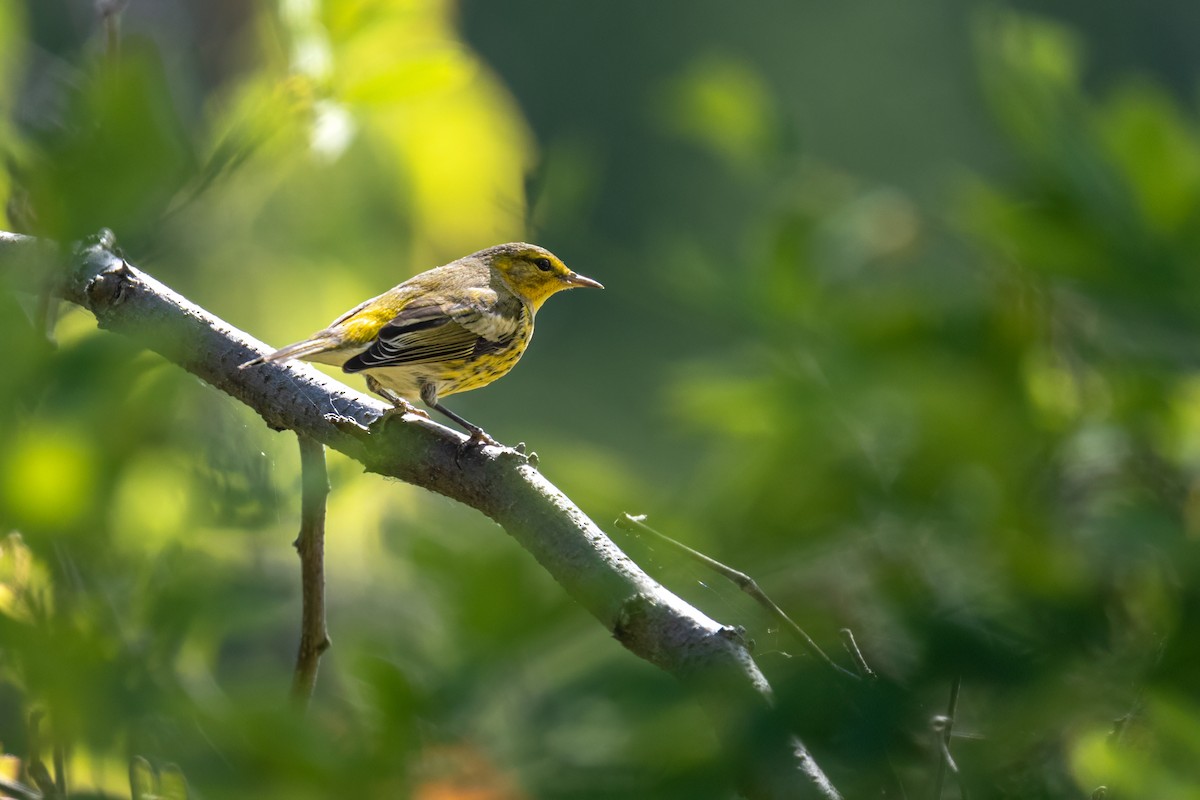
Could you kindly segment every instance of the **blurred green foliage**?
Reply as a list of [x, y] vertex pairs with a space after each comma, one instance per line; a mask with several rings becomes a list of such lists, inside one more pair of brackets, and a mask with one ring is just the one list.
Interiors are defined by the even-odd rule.
[[[848, 796], [929, 796], [937, 757], [930, 718], [943, 712], [953, 678], [963, 677], [953, 751], [970, 797], [1085, 797], [1102, 784], [1115, 796], [1195, 797], [1200, 534], [1200, 133], [1187, 74], [1129, 70], [1104, 34], [994, 6], [931, 2], [918, 8], [604, 4], [403, 1], [131, 4], [121, 19], [121, 52], [109, 53], [89, 3], [0, 1], [0, 133], [9, 227], [69, 241], [110, 225], [133, 261], [232, 323], [274, 344], [292, 341], [414, 272], [503, 240], [533, 238], [610, 288], [548, 308], [520, 370], [455, 407], [503, 441], [531, 443], [546, 473], [603, 525], [622, 511], [648, 512], [655, 527], [748, 572], [831, 653], [849, 626], [882, 681], [860, 691], [832, 691], [829, 677], [735, 589], [646, 540], [617, 539], [644, 567], [716, 619], [745, 627], [761, 664], [814, 754]], [[8, 753], [50, 759], [50, 737], [67, 742], [72, 787], [113, 796], [152, 795], [222, 797], [730, 797], [730, 771], [701, 712], [672, 680], [626, 653], [493, 525], [472, 511], [374, 475], [331, 453], [328, 559], [330, 650], [307, 716], [287, 704], [299, 615], [298, 570], [291, 548], [300, 500], [296, 443], [207, 386], [67, 309], [43, 335], [36, 298], [0, 291], [0, 340], [8, 343], [0, 402], [0, 662], [0, 742]], [[1176, 6], [1161, 2], [1150, 16], [1167, 36]]]

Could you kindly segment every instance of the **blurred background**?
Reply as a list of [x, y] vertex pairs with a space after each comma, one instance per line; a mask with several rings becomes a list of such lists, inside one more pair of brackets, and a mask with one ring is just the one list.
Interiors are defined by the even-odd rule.
[[[537, 337], [515, 373], [485, 390], [454, 398], [453, 408], [506, 443], [528, 442], [548, 475], [659, 580], [722, 623], [745, 626], [759, 662], [821, 764], [847, 796], [930, 797], [938, 755], [931, 723], [961, 677], [948, 797], [1084, 798], [1103, 784], [1111, 797], [1200, 797], [1200, 357], [1200, 133], [1196, 115], [1200, 5], [1183, 0], [1128, 4], [861, 0], [856, 3], [406, 0], [130, 0], [122, 10], [90, 0], [0, 0], [0, 185], [10, 229], [72, 242], [108, 225], [132, 261], [230, 323], [276, 346], [302, 338], [353, 305], [422, 270], [504, 240], [535, 240], [608, 288], [559, 296], [539, 314]], [[287, 703], [299, 621], [297, 442], [198, 380], [67, 308], [47, 322], [38, 299], [0, 287], [0, 417], [0, 746], [22, 762], [62, 741], [77, 796], [129, 797], [131, 756], [144, 791], [185, 778], [195, 798], [726, 798], [735, 794], [708, 720], [672, 679], [627, 653], [489, 519], [445, 499], [372, 475], [332, 452], [327, 562], [332, 642], [307, 716]], [[849, 626], [881, 680], [859, 693], [832, 692], [828, 675], [736, 589], [653, 542], [631, 539], [609, 523], [622, 511], [745, 571], [845, 666], [837, 631]]]

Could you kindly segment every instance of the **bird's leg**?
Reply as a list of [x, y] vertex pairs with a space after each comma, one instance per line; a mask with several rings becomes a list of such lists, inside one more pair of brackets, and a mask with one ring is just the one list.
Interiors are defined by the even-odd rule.
[[469, 422], [459, 415], [438, 403], [433, 403], [429, 405], [470, 432], [470, 438], [461, 446], [464, 450], [483, 445], [499, 446], [501, 445], [481, 428]]
[[422, 400], [428, 405], [470, 432], [470, 437], [462, 446], [463, 451], [482, 445], [501, 446], [499, 443], [478, 426], [471, 423], [461, 416], [450, 410], [438, 402], [436, 387], [431, 384], [424, 384], [421, 389]]
[[383, 416], [387, 418], [394, 415], [413, 414], [428, 419], [429, 415], [425, 411], [414, 406], [407, 400], [394, 391], [384, 386], [377, 380], [369, 375], [365, 375], [366, 381], [369, 390], [379, 395], [392, 404], [393, 408], [387, 410]]

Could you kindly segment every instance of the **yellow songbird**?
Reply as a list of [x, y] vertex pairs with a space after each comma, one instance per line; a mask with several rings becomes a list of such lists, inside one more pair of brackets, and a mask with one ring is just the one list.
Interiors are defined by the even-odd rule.
[[560, 290], [578, 287], [604, 288], [599, 282], [572, 272], [551, 252], [528, 243], [509, 243], [491, 247], [417, 275], [350, 310], [313, 336], [242, 364], [241, 368], [294, 358], [339, 366], [347, 373], [364, 373], [369, 388], [406, 412], [422, 413], [409, 402], [418, 398], [471, 432], [470, 444], [496, 444], [488, 434], [441, 404], [442, 397], [488, 385], [509, 372], [524, 353], [533, 334], [535, 314], [545, 300]]

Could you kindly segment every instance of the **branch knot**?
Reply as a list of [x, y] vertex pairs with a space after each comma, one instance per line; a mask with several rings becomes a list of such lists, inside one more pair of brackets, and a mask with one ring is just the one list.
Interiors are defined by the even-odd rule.
[[[128, 264], [123, 258], [119, 258], [104, 250], [99, 250], [108, 257], [108, 263], [91, 277], [85, 285], [85, 291], [94, 313], [114, 308], [126, 298], [129, 287], [136, 279]], [[93, 259], [89, 257], [88, 264], [92, 263]]]

